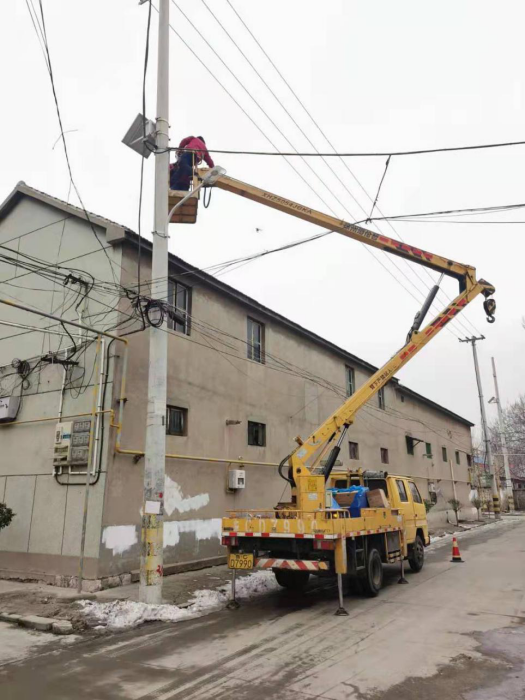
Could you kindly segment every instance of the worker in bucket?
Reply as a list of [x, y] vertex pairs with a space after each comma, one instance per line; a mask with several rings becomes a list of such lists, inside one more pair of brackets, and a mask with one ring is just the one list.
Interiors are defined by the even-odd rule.
[[203, 159], [210, 168], [214, 168], [214, 163], [208, 152], [203, 136], [190, 136], [183, 139], [180, 143], [177, 152], [178, 158], [176, 162], [170, 166], [170, 189], [187, 191], [189, 189], [194, 167], [199, 165]]

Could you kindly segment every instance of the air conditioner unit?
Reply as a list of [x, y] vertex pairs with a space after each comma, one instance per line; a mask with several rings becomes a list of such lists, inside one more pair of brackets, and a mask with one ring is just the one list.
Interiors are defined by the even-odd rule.
[[11, 396], [9, 397], [4, 397], [0, 398], [0, 423], [13, 422], [16, 418], [19, 409], [20, 403], [20, 396]]

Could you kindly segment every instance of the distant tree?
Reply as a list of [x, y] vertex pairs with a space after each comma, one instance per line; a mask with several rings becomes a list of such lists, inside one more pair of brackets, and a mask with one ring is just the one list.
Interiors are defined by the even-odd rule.
[[498, 421], [494, 421], [489, 427], [489, 431], [492, 449], [495, 455], [495, 463], [498, 467], [501, 480], [505, 479], [503, 464], [501, 438], [500, 432], [502, 431], [505, 435], [509, 457], [511, 476], [520, 477], [525, 477], [525, 395], [520, 395], [517, 401], [504, 408], [502, 412], [503, 416], [502, 425], [500, 426]]
[[12, 510], [3, 503], [0, 503], [0, 530], [8, 526], [11, 522], [15, 514], [14, 514]]
[[476, 508], [477, 512], [477, 516], [478, 522], [480, 519], [480, 513], [483, 502], [479, 497], [476, 497], [472, 499], [472, 505]]
[[461, 509], [461, 504], [459, 500], [453, 498], [448, 501], [451, 507], [455, 514], [456, 518], [457, 525], [459, 526], [459, 512]]

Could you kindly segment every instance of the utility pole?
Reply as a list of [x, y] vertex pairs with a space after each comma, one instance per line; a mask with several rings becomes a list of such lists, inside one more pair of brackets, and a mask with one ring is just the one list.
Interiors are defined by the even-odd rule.
[[464, 342], [472, 344], [473, 355], [480, 406], [482, 426], [483, 438], [485, 446], [485, 451], [487, 463], [489, 467], [489, 472], [493, 475], [492, 484], [492, 490], [493, 508], [496, 520], [501, 518], [500, 509], [500, 503], [498, 481], [494, 465], [488, 429], [481, 381], [476, 346], [476, 342], [486, 338], [483, 336], [477, 337], [473, 336], [469, 338], [462, 339], [458, 342]]
[[[166, 434], [165, 422], [167, 391], [167, 360], [168, 338], [165, 320], [161, 327], [149, 327], [149, 363], [143, 500], [142, 509], [142, 545], [140, 569], [140, 601], [157, 605], [162, 602], [163, 556], [163, 535]], [[168, 273], [168, 220], [169, 133], [169, 0], [159, 0], [159, 17], [156, 132], [154, 229], [151, 277], [152, 281], [151, 295], [155, 298], [154, 285], [157, 290], [166, 290]]]
[[495, 391], [495, 397], [488, 402], [497, 404], [499, 429], [503, 455], [506, 486], [506, 490], [510, 512], [515, 511], [513, 496], [512, 482], [511, 477], [506, 438], [504, 430], [503, 417], [503, 411], [501, 405], [494, 357], [490, 358], [492, 363]]

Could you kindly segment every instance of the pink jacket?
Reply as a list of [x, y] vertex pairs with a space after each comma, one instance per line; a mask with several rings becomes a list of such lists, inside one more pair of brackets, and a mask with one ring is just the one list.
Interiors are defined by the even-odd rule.
[[197, 164], [204, 159], [207, 164], [210, 168], [214, 168], [214, 163], [208, 152], [206, 145], [202, 140], [196, 137], [190, 136], [183, 139], [179, 144], [179, 148], [184, 149], [193, 149], [195, 152], [195, 164]]

